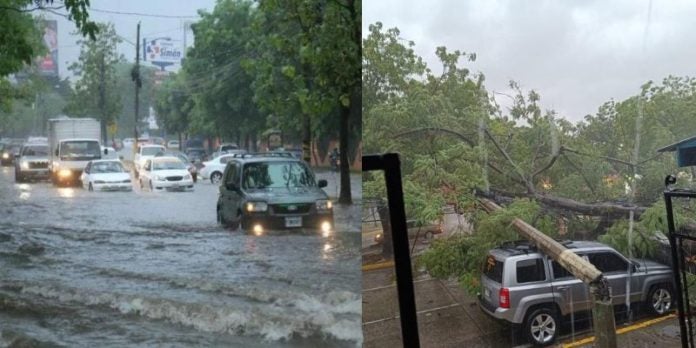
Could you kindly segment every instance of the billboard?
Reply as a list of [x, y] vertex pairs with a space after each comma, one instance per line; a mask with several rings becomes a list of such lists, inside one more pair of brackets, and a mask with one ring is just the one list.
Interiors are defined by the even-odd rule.
[[183, 56], [182, 48], [169, 38], [157, 38], [155, 39], [145, 39], [144, 60], [149, 61], [157, 65], [157, 63], [169, 65], [174, 64], [179, 64]]
[[58, 53], [57, 20], [43, 20], [44, 28], [43, 41], [48, 51], [47, 55], [38, 59], [38, 67], [41, 74], [45, 76], [58, 76]]

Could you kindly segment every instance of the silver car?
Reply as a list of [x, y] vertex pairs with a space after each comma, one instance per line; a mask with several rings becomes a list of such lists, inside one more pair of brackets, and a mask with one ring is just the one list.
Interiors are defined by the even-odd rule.
[[44, 143], [28, 143], [23, 145], [15, 162], [15, 181], [18, 183], [22, 183], [31, 178], [47, 179], [49, 176], [48, 161], [48, 145]]
[[[536, 250], [533, 245], [525, 241], [507, 243], [490, 251], [485, 262], [481, 279], [481, 288], [482, 292], [479, 296], [479, 304], [483, 311], [493, 317], [522, 327], [524, 334], [533, 345], [548, 345], [553, 343], [558, 335], [561, 318], [572, 313], [591, 310], [592, 305], [589, 287], [547, 256]], [[638, 259], [628, 259], [609, 246], [596, 242], [584, 241], [564, 242], [566, 247], [590, 262], [601, 271], [610, 283], [613, 305], [625, 304], [626, 294], [630, 293], [630, 303], [645, 303], [654, 314], [661, 315], [671, 310], [674, 296], [673, 275], [670, 267], [653, 261]]]

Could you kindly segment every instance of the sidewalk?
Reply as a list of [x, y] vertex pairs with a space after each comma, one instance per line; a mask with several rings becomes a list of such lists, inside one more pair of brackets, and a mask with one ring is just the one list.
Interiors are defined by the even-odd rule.
[[[510, 346], [509, 332], [506, 327], [485, 316], [479, 309], [475, 299], [464, 292], [456, 282], [442, 281], [422, 274], [415, 277], [414, 282], [420, 339], [421, 347], [505, 347]], [[402, 346], [399, 317], [398, 298], [394, 282], [393, 267], [363, 272], [363, 323], [364, 347], [381, 347]]]

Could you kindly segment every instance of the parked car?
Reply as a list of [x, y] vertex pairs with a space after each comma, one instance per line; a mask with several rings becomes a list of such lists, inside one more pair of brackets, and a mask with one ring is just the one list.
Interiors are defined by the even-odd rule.
[[209, 161], [203, 162], [200, 170], [198, 171], [203, 179], [210, 179], [212, 184], [219, 184], [223, 176], [225, 169], [226, 165], [231, 159], [236, 156], [233, 154], [229, 154], [227, 155], [223, 155], [216, 157]]
[[[418, 235], [418, 238], [432, 239], [436, 234], [440, 234], [443, 232], [442, 225], [438, 222], [427, 224], [418, 223], [417, 221], [413, 220], [408, 220], [407, 222], [408, 238], [416, 238]], [[377, 244], [382, 243], [384, 240], [382, 233], [376, 234], [374, 239]]]
[[0, 155], [0, 165], [5, 166], [9, 166], [13, 165], [17, 156], [19, 156], [22, 144], [14, 143], [6, 144]]
[[83, 187], [91, 191], [97, 190], [110, 191], [132, 191], [131, 177], [128, 171], [123, 165], [120, 160], [107, 159], [105, 160], [95, 160], [88, 162], [80, 178]]
[[180, 142], [177, 140], [170, 140], [169, 142], [168, 140], [166, 147], [171, 150], [179, 150]]
[[163, 153], [167, 150], [163, 146], [159, 145], [143, 145], [138, 147], [138, 151], [135, 156], [134, 163], [136, 178], [140, 175], [141, 169], [144, 164], [146, 160], [153, 158], [159, 153]]
[[204, 144], [202, 140], [198, 139], [189, 139], [185, 141], [183, 150], [186, 152], [188, 152], [189, 148], [204, 148]]
[[19, 183], [25, 182], [29, 178], [49, 179], [49, 174], [48, 163], [49, 151], [47, 143], [27, 143], [21, 148], [19, 156], [14, 164], [15, 168], [15, 181]]
[[[482, 292], [479, 296], [479, 304], [481, 309], [490, 316], [523, 328], [523, 332], [532, 344], [539, 345], [550, 345], [557, 339], [561, 318], [572, 313], [591, 310], [592, 304], [588, 286], [546, 255], [537, 250], [531, 243], [524, 241], [507, 243], [490, 250], [484, 264], [481, 280]], [[628, 270], [631, 269], [630, 286], [630, 303], [644, 303], [653, 314], [662, 315], [671, 310], [675, 294], [673, 284], [673, 275], [670, 267], [653, 261], [638, 259], [628, 259], [609, 246], [597, 242], [581, 241], [564, 242], [566, 247], [596, 266], [608, 280], [612, 291], [612, 301], [614, 305], [623, 305], [626, 299]]]
[[202, 148], [190, 147], [192, 148], [187, 148], [186, 153], [185, 151], [186, 154], [192, 162], [202, 162], [207, 160], [207, 154], [204, 148], [200, 147]]
[[227, 163], [219, 190], [220, 192], [217, 205], [217, 216], [218, 222], [233, 229], [240, 227], [246, 231], [252, 231], [258, 236], [268, 229], [291, 229], [306, 228], [323, 232], [326, 236], [333, 228], [333, 206], [326, 193], [321, 189], [327, 185], [326, 180], [315, 181], [315, 176], [308, 164], [293, 158], [256, 155], [250, 156], [234, 157]]
[[193, 189], [193, 179], [187, 168], [186, 164], [182, 162], [179, 158], [170, 156], [164, 156], [151, 158], [146, 160], [143, 166], [139, 180], [141, 188], [148, 187], [151, 191], [160, 190], [180, 190]]
[[181, 161], [187, 165], [187, 168], [192, 177], [194, 183], [197, 182], [198, 173], [198, 169], [197, 168], [183, 152], [169, 150], [165, 152], [160, 156], [170, 156], [179, 158]]
[[238, 145], [235, 143], [221, 143], [215, 150], [215, 152], [219, 152], [220, 153], [225, 152], [231, 150], [235, 150], [239, 149]]
[[102, 159], [119, 159], [118, 155], [116, 151], [113, 147], [107, 147], [101, 146]]

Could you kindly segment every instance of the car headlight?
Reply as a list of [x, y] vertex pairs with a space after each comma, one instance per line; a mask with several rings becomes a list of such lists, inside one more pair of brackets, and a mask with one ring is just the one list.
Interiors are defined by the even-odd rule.
[[188, 174], [184, 176], [184, 180], [191, 180], [192, 178], [193, 177], [189, 174]]
[[29, 163], [25, 161], [23, 161], [20, 163], [20, 167], [25, 170], [28, 170], [29, 168]]
[[7, 159], [9, 158], [9, 154], [7, 153], [3, 153], [2, 156], [3, 159]]
[[327, 211], [332, 209], [333, 205], [331, 201], [329, 200], [317, 200], [316, 203], [316, 209], [319, 211]]
[[246, 207], [247, 212], [263, 212], [267, 211], [268, 207], [267, 203], [265, 202], [247, 202]]
[[72, 176], [72, 171], [71, 171], [68, 169], [62, 169], [58, 171], [58, 176], [62, 178], [67, 178]]

